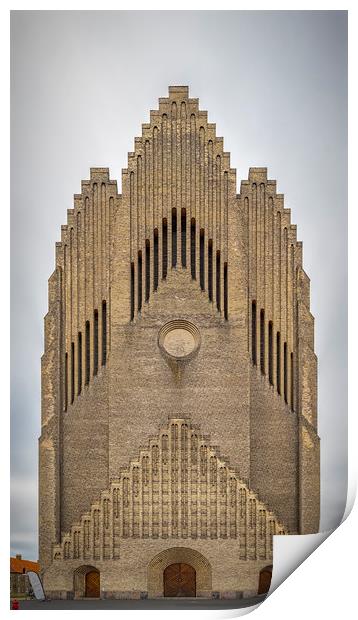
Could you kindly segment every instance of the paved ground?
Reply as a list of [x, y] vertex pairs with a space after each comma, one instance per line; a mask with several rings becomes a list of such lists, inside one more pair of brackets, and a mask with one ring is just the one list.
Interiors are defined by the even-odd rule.
[[25, 600], [19, 601], [19, 609], [40, 610], [84, 609], [107, 609], [111, 610], [118, 609], [125, 609], [129, 610], [142, 609], [175, 609], [179, 610], [196, 609], [233, 609], [252, 606], [256, 605], [264, 600], [265, 594], [248, 599], [222, 599], [224, 600], [192, 598], [194, 599], [172, 599], [130, 600], [57, 600], [41, 602], [34, 600]]

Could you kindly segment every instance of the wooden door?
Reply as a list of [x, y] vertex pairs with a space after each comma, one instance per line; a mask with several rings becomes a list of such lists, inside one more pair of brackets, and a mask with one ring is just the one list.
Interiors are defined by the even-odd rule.
[[184, 563], [176, 563], [168, 566], [164, 571], [164, 597], [196, 597], [196, 570], [191, 566]]
[[267, 593], [270, 587], [272, 575], [272, 565], [271, 567], [267, 567], [261, 570], [259, 578], [259, 581], [258, 594], [262, 594]]
[[91, 571], [86, 574], [86, 581], [85, 596], [92, 598], [100, 598], [100, 573], [97, 571]]

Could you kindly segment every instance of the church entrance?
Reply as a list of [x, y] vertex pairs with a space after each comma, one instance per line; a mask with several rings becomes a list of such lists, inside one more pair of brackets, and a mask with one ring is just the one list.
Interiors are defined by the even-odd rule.
[[92, 570], [86, 574], [85, 579], [85, 597], [94, 598], [100, 598], [100, 572]]
[[74, 599], [91, 598], [100, 598], [100, 571], [95, 566], [87, 565], [83, 565], [76, 568], [74, 572]]
[[196, 597], [196, 571], [191, 565], [184, 563], [174, 563], [166, 567], [163, 574], [164, 584], [164, 597]]
[[193, 597], [212, 598], [212, 571], [211, 566], [207, 559], [200, 553], [196, 550], [188, 547], [170, 547], [163, 550], [151, 559], [148, 565], [148, 598], [173, 597]]
[[270, 587], [272, 576], [272, 565], [270, 565], [261, 570], [260, 573], [259, 579], [258, 594], [263, 594], [268, 592]]

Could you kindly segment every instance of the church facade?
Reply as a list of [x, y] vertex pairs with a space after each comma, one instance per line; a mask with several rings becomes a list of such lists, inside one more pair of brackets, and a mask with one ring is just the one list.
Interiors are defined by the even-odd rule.
[[122, 173], [122, 195], [106, 168], [91, 168], [90, 179], [83, 182], [56, 246], [56, 267], [49, 280], [49, 309], [45, 319], [45, 344], [42, 362], [42, 422], [39, 446], [39, 554], [45, 591], [49, 597], [153, 598], [166, 596], [249, 597], [265, 590], [264, 582], [272, 565], [273, 535], [318, 532], [320, 495], [319, 439], [317, 433], [317, 362], [314, 350], [314, 320], [310, 311], [309, 280], [302, 267], [302, 246], [275, 181], [267, 179], [267, 168], [251, 168], [237, 195], [236, 173], [216, 131], [186, 87], [174, 86], [151, 114]]

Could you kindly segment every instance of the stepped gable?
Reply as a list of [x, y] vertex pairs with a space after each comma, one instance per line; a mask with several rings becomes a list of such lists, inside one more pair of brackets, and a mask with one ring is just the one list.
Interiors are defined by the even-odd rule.
[[[130, 246], [129, 250], [135, 290], [138, 288], [138, 273], [149, 256], [154, 258], [150, 276], [151, 287], [147, 290], [143, 281], [143, 293], [133, 299], [132, 320], [142, 309], [142, 299], [148, 301], [150, 295], [170, 273], [170, 266], [186, 268], [193, 279], [197, 279], [202, 290], [207, 290], [211, 302], [214, 295], [208, 280], [216, 281], [216, 269], [219, 273], [217, 279], [223, 281], [228, 259], [228, 238], [230, 205], [236, 201], [236, 170], [230, 168], [230, 154], [224, 151], [223, 138], [216, 135], [216, 124], [208, 123], [207, 112], [199, 109], [198, 99], [189, 97], [187, 86], [171, 86], [168, 98], [159, 98], [159, 109], [150, 111], [150, 122], [142, 125], [142, 136], [135, 138], [134, 151], [128, 154], [128, 168], [123, 170], [123, 204], [129, 205]], [[218, 312], [224, 312], [224, 293], [222, 285], [218, 293]], [[208, 277], [208, 254], [214, 258], [213, 275]], [[160, 256], [165, 256], [164, 264], [160, 265]], [[206, 264], [205, 270], [199, 262], [204, 260]]]
[[121, 470], [117, 479], [112, 479], [110, 487], [102, 492], [100, 498], [92, 504], [91, 510], [63, 536], [61, 544], [53, 546], [53, 560], [92, 560], [119, 559], [121, 545], [129, 538], [234, 539], [238, 541], [240, 559], [272, 559], [272, 538], [274, 534], [286, 534], [285, 528], [240, 477], [238, 473], [219, 452], [218, 447], [210, 444], [210, 437], [202, 434], [198, 426], [191, 425], [189, 418], [171, 418], [166, 427], [162, 428], [156, 436], [150, 438], [147, 447], [140, 447], [138, 458], [131, 460], [129, 466]]

